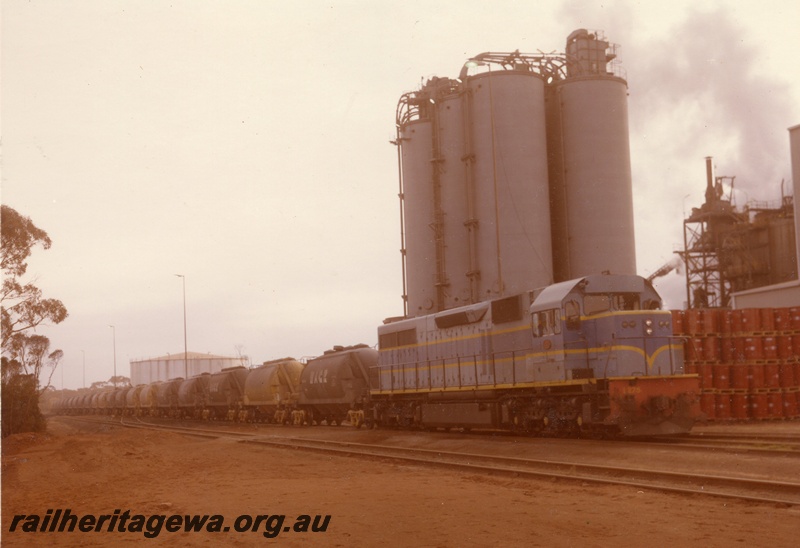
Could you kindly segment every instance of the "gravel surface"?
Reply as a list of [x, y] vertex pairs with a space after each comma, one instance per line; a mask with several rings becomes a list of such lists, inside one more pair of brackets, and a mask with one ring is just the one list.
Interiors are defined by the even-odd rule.
[[[51, 418], [47, 435], [20, 434], [2, 441], [2, 546], [113, 546], [124, 544], [200, 546], [251, 546], [277, 542], [282, 546], [569, 546], [584, 547], [669, 545], [674, 546], [795, 546], [800, 528], [800, 508], [682, 496], [620, 487], [522, 479], [490, 478], [466, 473], [241, 444], [231, 440], [207, 440], [180, 434], [114, 428]], [[437, 433], [369, 432], [333, 427], [308, 430], [286, 429], [290, 435], [405, 444], [411, 446], [559, 459], [566, 453], [579, 460], [615, 464], [638, 462], [646, 468], [671, 464], [721, 474], [728, 468], [759, 475], [798, 477], [798, 458], [688, 452], [680, 460], [662, 450], [619, 443], [515, 438]], [[18, 521], [16, 531], [8, 532], [15, 515], [40, 515], [70, 508], [72, 515], [118, 515], [113, 532], [108, 532], [108, 518], [98, 532], [23, 532], [27, 518]], [[154, 539], [135, 529], [134, 516], [187, 515], [222, 515], [229, 532], [167, 532], [165, 524]], [[242, 515], [287, 516], [277, 531], [278, 519], [263, 518], [257, 532], [234, 532], [234, 522]], [[292, 531], [300, 516], [331, 516], [325, 532]], [[747, 427], [800, 433], [800, 423], [766, 423]], [[262, 435], [285, 435], [274, 427], [244, 426]], [[121, 532], [119, 526], [126, 509], [131, 517]], [[279, 532], [276, 538], [264, 538], [268, 528]]]

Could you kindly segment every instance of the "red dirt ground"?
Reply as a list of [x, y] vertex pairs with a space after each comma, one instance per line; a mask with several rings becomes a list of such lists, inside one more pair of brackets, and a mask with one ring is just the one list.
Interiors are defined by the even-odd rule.
[[[276, 542], [283, 546], [574, 546], [578, 547], [633, 546], [795, 546], [800, 532], [800, 508], [673, 495], [630, 488], [520, 479], [496, 478], [368, 460], [328, 456], [157, 432], [146, 432], [53, 420], [47, 434], [20, 434], [2, 441], [2, 546], [107, 546], [124, 544], [207, 546], [250, 546]], [[142, 532], [36, 533], [8, 532], [14, 515], [45, 514], [48, 509], [70, 509], [73, 514], [108, 514], [130, 510], [131, 514], [221, 514], [229, 526], [241, 514], [285, 514], [288, 526], [300, 515], [331, 514], [327, 532], [284, 532], [269, 540], [259, 532], [162, 532], [155, 538], [145, 538]]]

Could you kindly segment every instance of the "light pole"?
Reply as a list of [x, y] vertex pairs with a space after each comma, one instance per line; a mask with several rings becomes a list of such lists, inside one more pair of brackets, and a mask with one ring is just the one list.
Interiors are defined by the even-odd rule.
[[113, 325], [109, 325], [110, 328], [112, 328], [113, 340], [113, 347], [114, 355], [113, 359], [114, 367], [114, 375], [113, 380], [114, 386], [116, 389], [116, 379], [117, 375], [116, 368], [116, 355], [115, 332], [115, 326]]
[[83, 355], [83, 387], [85, 390], [85, 352], [86, 351], [82, 350], [81, 351]]
[[180, 277], [183, 283], [183, 297], [184, 335], [184, 361], [185, 371], [184, 378], [188, 380], [188, 350], [187, 339], [186, 316], [186, 301], [185, 280], [185, 276], [181, 274], [175, 274], [175, 276]]

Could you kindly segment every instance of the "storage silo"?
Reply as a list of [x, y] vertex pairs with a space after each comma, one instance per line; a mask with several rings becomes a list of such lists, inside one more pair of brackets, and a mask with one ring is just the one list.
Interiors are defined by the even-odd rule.
[[428, 119], [415, 119], [398, 126], [398, 140], [400, 144], [401, 180], [401, 198], [403, 206], [404, 256], [407, 309], [415, 316], [418, 311], [433, 312], [437, 298], [435, 285], [436, 277], [436, 252], [435, 235], [431, 225], [433, 217], [432, 169], [432, 122]]
[[545, 81], [540, 75], [522, 67], [494, 70], [471, 76], [465, 82], [469, 90], [470, 150], [472, 177], [475, 188], [475, 214], [472, 220], [476, 234], [477, 267], [479, 274], [479, 300], [514, 294], [552, 283], [552, 251], [551, 244], [544, 91]]
[[438, 157], [434, 164], [434, 169], [438, 169], [441, 198], [442, 217], [441, 222], [443, 262], [441, 266], [443, 309], [453, 308], [474, 302], [470, 284], [469, 204], [470, 200], [467, 175], [465, 167], [465, 153], [467, 145], [465, 141], [465, 105], [461, 91], [454, 91], [436, 100], [435, 131], [435, 139], [438, 146]]
[[608, 43], [595, 32], [579, 29], [572, 33], [567, 40], [567, 78], [553, 84], [548, 96], [549, 148], [553, 231], [554, 269], [556, 282], [606, 271], [619, 274], [636, 274], [632, 190], [627, 105], [627, 82], [608, 69], [608, 64], [615, 56]]
[[474, 302], [476, 293], [471, 287], [473, 270], [469, 234], [469, 210], [468, 175], [465, 171], [465, 115], [460, 82], [445, 78], [432, 78], [419, 91], [402, 96], [398, 110], [398, 143], [400, 147], [401, 191], [403, 214], [405, 277], [407, 297], [407, 314], [415, 316], [455, 307]]

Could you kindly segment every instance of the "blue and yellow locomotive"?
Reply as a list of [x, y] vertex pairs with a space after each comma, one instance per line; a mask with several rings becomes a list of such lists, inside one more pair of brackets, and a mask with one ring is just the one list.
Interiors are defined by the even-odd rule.
[[661, 299], [650, 283], [639, 276], [601, 274], [559, 283], [544, 289], [440, 312], [432, 315], [389, 322], [379, 328], [378, 384], [371, 389], [372, 418], [376, 423], [426, 427], [497, 428], [537, 433], [616, 432], [631, 436], [654, 435], [687, 432], [700, 414], [698, 377], [684, 373], [682, 342], [673, 336], [671, 313], [661, 310]]

